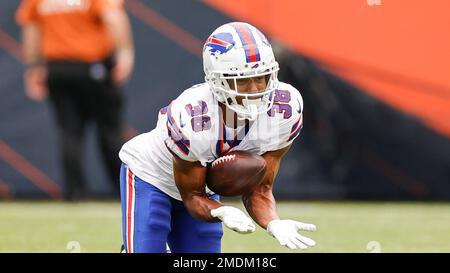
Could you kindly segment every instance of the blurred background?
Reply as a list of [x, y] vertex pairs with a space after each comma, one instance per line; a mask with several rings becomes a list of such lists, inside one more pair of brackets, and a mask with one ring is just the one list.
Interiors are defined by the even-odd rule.
[[[124, 88], [126, 129], [122, 135], [127, 139], [139, 133], [149, 131], [155, 126], [158, 111], [186, 88], [203, 81], [201, 51], [204, 39], [219, 25], [232, 21], [247, 21], [262, 29], [271, 39], [281, 66], [280, 80], [290, 82], [302, 92], [305, 104], [305, 124], [301, 136], [283, 162], [277, 181], [276, 194], [279, 198], [300, 199], [450, 200], [450, 194], [450, 51], [449, 18], [446, 13], [450, 6], [447, 0], [435, 0], [432, 5], [422, 1], [375, 1], [361, 0], [339, 1], [250, 0], [234, 1], [164, 1], [126, 0], [125, 7], [131, 21], [136, 53], [135, 69], [131, 79]], [[1, 1], [0, 6], [0, 199], [28, 198], [59, 199], [63, 188], [55, 127], [48, 105], [31, 101], [25, 96], [22, 77], [24, 68], [20, 40], [20, 27], [15, 23], [14, 15], [20, 1]], [[85, 158], [88, 185], [97, 198], [110, 196], [110, 185], [104, 172], [92, 126], [88, 131]]]
[[[125, 140], [154, 128], [159, 110], [184, 90], [204, 80], [201, 56], [204, 40], [218, 26], [231, 21], [246, 21], [261, 29], [270, 39], [281, 67], [279, 79], [290, 83], [301, 91], [304, 101], [304, 127], [294, 146], [283, 160], [274, 189], [281, 214], [316, 224], [320, 229], [315, 238], [319, 245], [312, 251], [363, 251], [380, 248], [389, 251], [449, 251], [450, 195], [450, 19], [450, 1], [444, 0], [349, 0], [343, 1], [313, 0], [248, 0], [230, 1], [208, 0], [126, 0], [124, 5], [131, 22], [136, 56], [133, 75], [124, 87], [126, 127], [122, 133]], [[14, 18], [20, 0], [0, 1], [0, 200], [21, 201], [0, 203], [0, 250], [60, 251], [71, 239], [82, 243], [85, 250], [118, 251], [120, 244], [120, 208], [118, 203], [87, 203], [74, 206], [60, 202], [40, 203], [32, 200], [62, 200], [64, 188], [55, 124], [48, 102], [36, 103], [25, 96], [23, 81], [24, 62], [20, 39], [20, 29]], [[113, 197], [92, 126], [87, 133], [84, 161], [88, 187], [97, 201]], [[286, 251], [269, 240], [254, 240], [252, 236], [243, 238], [225, 231], [224, 251]], [[31, 218], [33, 227], [42, 227], [41, 231], [25, 229]], [[98, 235], [98, 226], [110, 226]], [[56, 237], [61, 241], [57, 243], [48, 243]], [[400, 200], [409, 202], [384, 203]]]

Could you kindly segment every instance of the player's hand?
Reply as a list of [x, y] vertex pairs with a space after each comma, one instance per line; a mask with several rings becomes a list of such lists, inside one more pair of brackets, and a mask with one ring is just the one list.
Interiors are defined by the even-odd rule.
[[223, 222], [225, 226], [237, 232], [242, 234], [251, 233], [255, 231], [255, 225], [251, 219], [247, 216], [240, 210], [234, 207], [228, 206], [221, 206], [221, 207], [211, 210], [211, 216], [219, 218]]
[[289, 248], [294, 249], [298, 248], [305, 249], [308, 247], [312, 247], [316, 244], [314, 240], [303, 236], [297, 232], [301, 230], [310, 231], [316, 231], [316, 225], [304, 223], [292, 220], [282, 220], [276, 219], [269, 222], [267, 229], [268, 233], [277, 239], [280, 244]]

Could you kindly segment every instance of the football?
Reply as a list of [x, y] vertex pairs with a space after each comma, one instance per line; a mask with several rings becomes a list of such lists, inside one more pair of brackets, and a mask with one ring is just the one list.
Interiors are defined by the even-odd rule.
[[206, 183], [209, 189], [222, 196], [238, 196], [242, 195], [250, 190], [262, 180], [266, 172], [266, 160], [261, 156], [244, 151], [233, 151], [219, 158], [212, 162], [207, 171]]

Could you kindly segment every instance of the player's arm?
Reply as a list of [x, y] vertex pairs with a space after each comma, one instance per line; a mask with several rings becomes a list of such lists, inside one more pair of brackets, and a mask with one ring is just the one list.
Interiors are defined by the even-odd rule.
[[276, 202], [272, 192], [273, 183], [278, 172], [281, 160], [284, 154], [290, 149], [291, 145], [279, 150], [267, 152], [262, 155], [266, 162], [266, 175], [258, 186], [254, 190], [247, 194], [242, 196], [243, 203], [248, 212], [258, 225], [265, 229], [266, 229], [269, 222], [274, 219], [279, 219], [276, 209]]
[[202, 166], [199, 161], [192, 162], [184, 160], [174, 154], [173, 159], [173, 168], [176, 185], [180, 192], [183, 202], [187, 209], [193, 217], [209, 222], [216, 222], [219, 220], [212, 216], [210, 211], [223, 205], [219, 202], [213, 199], [209, 199], [205, 191], [206, 167]]
[[192, 216], [201, 220], [209, 222], [214, 222], [221, 221], [229, 228], [237, 232], [245, 234], [255, 231], [255, 226], [250, 218], [245, 215], [241, 210], [230, 206], [224, 206], [219, 202], [208, 197], [205, 191], [206, 179], [206, 172], [207, 168], [201, 165], [199, 161], [193, 162], [184, 160], [173, 153], [173, 168], [175, 180], [177, 187], [180, 192], [184, 205]]
[[266, 175], [256, 189], [249, 193], [242, 196], [243, 203], [251, 217], [262, 227], [268, 231], [268, 233], [277, 239], [281, 245], [288, 247], [292, 249], [299, 248], [305, 249], [309, 246], [314, 246], [315, 242], [311, 239], [303, 236], [298, 233], [299, 230], [313, 231], [317, 228], [313, 225], [291, 220], [280, 220], [280, 219], [276, 211], [276, 202], [272, 191], [275, 178], [278, 172], [282, 157], [287, 153], [291, 146], [291, 145], [275, 151], [266, 152], [263, 156], [266, 161]]

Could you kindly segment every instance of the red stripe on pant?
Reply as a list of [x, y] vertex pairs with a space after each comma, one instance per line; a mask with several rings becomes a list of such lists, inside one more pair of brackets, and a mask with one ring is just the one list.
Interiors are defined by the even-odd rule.
[[132, 171], [128, 168], [127, 185], [128, 189], [127, 194], [127, 252], [132, 254], [133, 250], [133, 245], [132, 241], [134, 236], [132, 236], [134, 225], [132, 225], [134, 220], [134, 179]]

